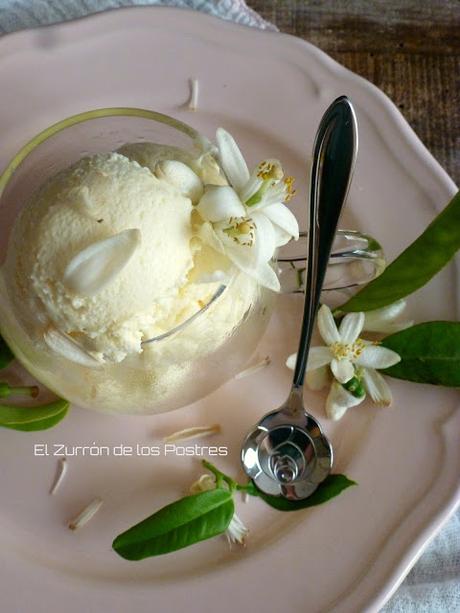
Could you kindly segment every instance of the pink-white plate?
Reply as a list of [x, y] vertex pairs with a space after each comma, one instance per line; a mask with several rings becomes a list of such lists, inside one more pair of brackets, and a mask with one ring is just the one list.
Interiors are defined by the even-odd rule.
[[[162, 436], [184, 426], [220, 422], [223, 434], [198, 443], [228, 445], [229, 455], [215, 461], [231, 473], [239, 472], [239, 446], [245, 432], [262, 413], [279, 405], [287, 392], [290, 374], [284, 366], [285, 357], [295, 349], [301, 307], [296, 297], [283, 297], [259, 350], [260, 356], [271, 355], [272, 365], [252, 376], [232, 382], [193, 406], [156, 417], [111, 417], [74, 408], [70, 416], [55, 429], [38, 434], [0, 430], [0, 542], [2, 611], [43, 613], [180, 611], [316, 612], [330, 610], [352, 613], [377, 610], [395, 590], [428, 541], [452, 513], [460, 497], [460, 415], [455, 391], [393, 381], [394, 407], [384, 410], [366, 404], [351, 410], [337, 425], [325, 420], [322, 397], [308, 394], [307, 403], [324, 423], [336, 449], [336, 471], [345, 472], [360, 484], [326, 505], [306, 512], [283, 514], [272, 510], [256, 499], [239, 506], [239, 514], [252, 530], [246, 549], [229, 551], [224, 540], [219, 538], [167, 556], [134, 563], [119, 559], [111, 550], [111, 541], [118, 533], [178, 496], [201, 471], [197, 457], [69, 457], [67, 477], [55, 496], [48, 495], [58, 458], [33, 456], [36, 443], [78, 445], [161, 445]], [[191, 12], [171, 9], [137, 8], [110, 12], [62, 25], [8, 35], [0, 39], [1, 133], [0, 168], [35, 133], [64, 117], [96, 107], [129, 106], [150, 108], [178, 117], [211, 136], [220, 124], [234, 133], [252, 163], [268, 156], [278, 156], [297, 179], [299, 193], [293, 205], [305, 226], [306, 159], [321, 114], [336, 95], [348, 94], [356, 106], [360, 132], [360, 155], [343, 225], [370, 232], [382, 241], [390, 259], [419, 234], [455, 191], [454, 184], [422, 145], [392, 103], [372, 85], [343, 68], [313, 46], [290, 36], [253, 30]], [[458, 271], [452, 264], [410, 300], [408, 312], [415, 321], [457, 318]], [[73, 534], [65, 522], [97, 494], [105, 503], [91, 523]], [[186, 109], [190, 77], [199, 79], [200, 97], [196, 113]]]

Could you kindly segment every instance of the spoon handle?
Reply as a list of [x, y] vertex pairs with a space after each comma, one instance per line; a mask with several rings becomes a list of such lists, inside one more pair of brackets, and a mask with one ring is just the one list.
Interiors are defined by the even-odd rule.
[[298, 392], [303, 386], [314, 323], [319, 304], [323, 282], [340, 214], [347, 195], [355, 163], [358, 145], [357, 124], [353, 107], [347, 96], [341, 96], [330, 105], [323, 116], [315, 138], [310, 184], [310, 219], [308, 239], [308, 254], [304, 312], [299, 346], [293, 380], [293, 391]]

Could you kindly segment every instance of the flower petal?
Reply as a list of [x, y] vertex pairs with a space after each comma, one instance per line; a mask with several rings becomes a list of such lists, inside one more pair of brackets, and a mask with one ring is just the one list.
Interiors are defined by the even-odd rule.
[[345, 316], [340, 325], [339, 332], [342, 344], [351, 344], [355, 342], [358, 338], [362, 330], [364, 322], [364, 313], [360, 312], [358, 313], [350, 313]]
[[249, 179], [242, 189], [239, 192], [240, 198], [244, 203], [248, 200], [262, 187], [263, 181], [258, 175], [258, 168], [256, 168], [251, 174]]
[[319, 331], [323, 339], [327, 345], [332, 345], [333, 343], [340, 342], [341, 339], [335, 322], [331, 311], [327, 305], [322, 305], [318, 312], [317, 323]]
[[349, 393], [342, 385], [336, 382], [333, 382], [326, 402], [326, 412], [329, 418], [333, 420], [338, 420], [344, 415], [348, 408], [359, 405], [364, 400], [365, 396], [358, 398]]
[[220, 166], [217, 162], [212, 153], [207, 152], [192, 162], [192, 169], [200, 176], [205, 185], [210, 185], [223, 186], [228, 185], [228, 182], [224, 175]]
[[229, 186], [206, 186], [205, 192], [196, 207], [202, 218], [208, 221], [215, 222], [223, 221], [232, 217], [244, 217], [246, 214], [246, 210], [234, 189]]
[[299, 226], [296, 218], [289, 208], [285, 205], [281, 203], [276, 203], [264, 207], [260, 209], [270, 220], [274, 224], [292, 236], [296, 241], [299, 237]]
[[165, 181], [177, 188], [184, 196], [189, 197], [193, 204], [197, 203], [203, 194], [203, 184], [201, 180], [193, 170], [187, 165], [177, 160], [165, 160], [158, 162], [155, 168], [155, 174], [158, 179]]
[[[307, 365], [306, 372], [315, 371], [324, 366], [329, 365], [333, 357], [332, 353], [328, 347], [319, 346], [311, 348], [309, 353]], [[286, 366], [292, 370], [294, 370], [297, 357], [297, 353], [293, 353], [295, 354], [290, 355], [286, 361]]]
[[362, 352], [355, 361], [356, 364], [364, 367], [382, 369], [387, 368], [396, 364], [401, 360], [400, 356], [394, 351], [387, 348], [372, 344], [364, 346]]
[[401, 299], [391, 304], [381, 308], [368, 311], [365, 313], [366, 319], [377, 319], [380, 321], [391, 321], [397, 318], [403, 312], [407, 305], [406, 300]]
[[310, 349], [308, 357], [307, 367], [307, 371], [314, 370], [326, 365], [330, 364], [331, 360], [333, 359], [333, 355], [329, 347], [322, 346], [318, 346]]
[[89, 354], [69, 337], [63, 334], [54, 328], [49, 328], [44, 334], [43, 338], [48, 347], [57, 354], [71, 361], [84, 366], [92, 368], [100, 367], [103, 364]]
[[272, 224], [268, 218], [262, 214], [256, 213], [251, 217], [256, 227], [255, 236], [255, 242], [254, 247], [257, 261], [267, 262], [273, 258], [276, 248], [276, 235]]
[[227, 528], [226, 533], [228, 539], [230, 543], [244, 544], [246, 538], [249, 532], [247, 528], [235, 512]]
[[323, 367], [307, 372], [305, 380], [308, 387], [313, 391], [318, 391], [324, 388], [330, 380], [328, 369], [325, 365]]
[[414, 320], [406, 320], [399, 322], [385, 322], [367, 323], [365, 322], [363, 329], [367, 331], [385, 334], [393, 334], [400, 331], [404, 330], [414, 325]]
[[345, 383], [352, 379], [355, 373], [353, 364], [350, 360], [346, 359], [342, 359], [338, 360], [336, 359], [332, 359], [330, 366], [335, 379], [341, 383]]
[[196, 494], [201, 492], [210, 490], [214, 489], [216, 485], [214, 477], [208, 474], [202, 474], [199, 479], [192, 483], [189, 489], [189, 494]]
[[255, 256], [255, 252], [252, 247], [242, 246], [231, 242], [226, 244], [225, 253], [230, 260], [241, 270], [259, 282], [263, 286], [276, 292], [280, 291], [280, 285], [279, 280], [275, 272], [269, 262], [257, 261]]
[[220, 253], [225, 254], [225, 248], [223, 243], [219, 236], [214, 229], [211, 223], [205, 221], [200, 227], [198, 231], [198, 236], [203, 242], [211, 247]]
[[288, 233], [283, 230], [278, 226], [277, 225], [273, 225], [274, 231], [275, 231], [275, 235], [276, 247], [280, 247], [288, 243], [292, 238], [292, 236]]
[[385, 333], [386, 334], [394, 333], [407, 328], [413, 325], [413, 321], [405, 321], [397, 322], [395, 321], [402, 313], [406, 306], [406, 301], [401, 299], [385, 307], [366, 312], [363, 329], [368, 331]]
[[91, 244], [73, 257], [66, 267], [63, 278], [64, 284], [72, 290], [80, 294], [91, 296], [99, 292], [117, 276], [130, 261], [141, 242], [141, 233], [139, 229], [127, 229], [115, 235]]
[[392, 394], [388, 385], [382, 375], [372, 368], [364, 368], [362, 377], [365, 389], [369, 394], [374, 402], [379, 405], [388, 406], [392, 403]]
[[280, 292], [280, 283], [277, 275], [271, 266], [269, 262], [258, 264], [257, 268], [250, 271], [245, 271], [248, 275], [252, 277], [258, 281], [260, 285], [275, 292]]
[[249, 171], [247, 165], [241, 152], [233, 137], [227, 131], [222, 128], [218, 128], [216, 134], [216, 139], [219, 150], [219, 157], [221, 165], [231, 185], [237, 191], [241, 190], [248, 181], [250, 177]]

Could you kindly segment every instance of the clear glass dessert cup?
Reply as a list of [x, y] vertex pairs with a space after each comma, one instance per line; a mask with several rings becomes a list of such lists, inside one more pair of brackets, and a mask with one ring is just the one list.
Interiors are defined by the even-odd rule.
[[[205, 139], [191, 127], [168, 116], [144, 109], [126, 108], [111, 108], [94, 110], [71, 117], [51, 126], [36, 136], [19, 151], [0, 177], [0, 331], [23, 366], [41, 382], [59, 395], [85, 408], [114, 413], [144, 414], [165, 412], [189, 404], [210, 393], [243, 369], [250, 359], [269, 322], [276, 296], [245, 274], [236, 272], [228, 283], [219, 287], [209, 302], [175, 327], [158, 336], [143, 340], [143, 353], [129, 356], [119, 363], [104, 363], [97, 367], [84, 366], [55, 353], [43, 341], [43, 330], [20, 315], [8, 288], [4, 266], [9, 238], [16, 218], [40, 186], [59, 171], [70, 166], [86, 155], [114, 151], [126, 143], [151, 142], [177, 147], [196, 157]], [[330, 288], [349, 288], [364, 282], [377, 275], [385, 265], [379, 244], [371, 238], [354, 231], [340, 231], [332, 262], [340, 265], [331, 267], [331, 276], [326, 286]], [[295, 252], [291, 255], [279, 256], [277, 264], [283, 291], [292, 292], [302, 291], [305, 253]]]

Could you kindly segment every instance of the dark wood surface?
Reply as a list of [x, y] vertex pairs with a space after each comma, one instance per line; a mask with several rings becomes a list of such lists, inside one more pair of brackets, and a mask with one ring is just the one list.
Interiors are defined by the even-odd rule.
[[266, 19], [275, 24], [281, 31], [301, 37], [316, 45], [343, 65], [372, 82], [385, 92], [399, 108], [420, 138], [459, 186], [460, 179], [460, 0], [248, 0], [248, 4]]

